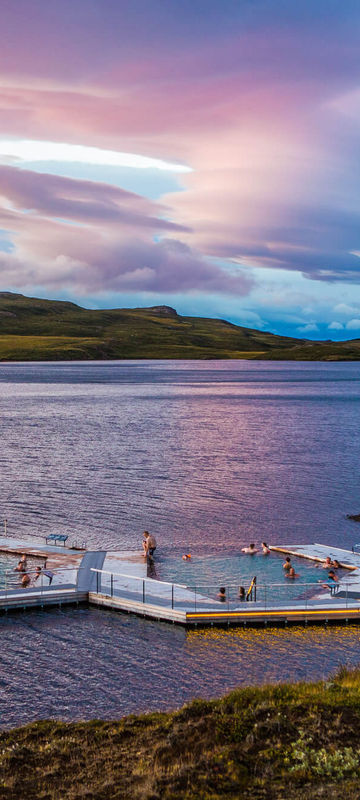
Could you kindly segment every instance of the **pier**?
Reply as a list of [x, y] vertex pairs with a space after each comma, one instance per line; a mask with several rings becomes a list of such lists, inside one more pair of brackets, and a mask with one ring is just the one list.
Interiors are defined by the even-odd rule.
[[[4, 612], [83, 603], [190, 627], [208, 625], [231, 626], [307, 624], [360, 621], [360, 553], [318, 544], [309, 545], [271, 546], [273, 551], [322, 562], [329, 556], [338, 560], [347, 573], [335, 586], [328, 589], [318, 583], [305, 584], [284, 582], [268, 584], [259, 582], [246, 602], [236, 596], [237, 586], [228, 586], [225, 601], [215, 596], [214, 587], [202, 587], [200, 591], [193, 587], [160, 581], [148, 576], [148, 563], [141, 553], [133, 551], [95, 551], [51, 545], [5, 537], [0, 537], [0, 552], [10, 554], [25, 554], [44, 563], [53, 576], [50, 581], [43, 571], [37, 583], [32, 579], [29, 587], [14, 586], [14, 572], [9, 584], [0, 590], [0, 611]], [[298, 593], [302, 597], [294, 598], [295, 586]]]

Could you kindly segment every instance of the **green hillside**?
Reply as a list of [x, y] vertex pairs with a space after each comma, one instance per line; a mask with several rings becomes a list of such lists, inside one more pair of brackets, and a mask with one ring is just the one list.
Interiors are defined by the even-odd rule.
[[95, 721], [84, 723], [38, 722], [19, 729], [0, 734], [0, 800], [165, 800], [307, 800], [330, 798], [337, 800], [356, 800], [360, 795], [360, 672], [343, 670], [330, 683], [280, 685], [239, 689], [220, 700], [196, 701], [174, 713], [156, 713], [125, 718], [117, 722]]
[[226, 359], [231, 358], [305, 360], [360, 360], [360, 339], [344, 343], [318, 342], [279, 336], [270, 333], [238, 326], [223, 320], [179, 316], [174, 309], [166, 306], [132, 309], [88, 310], [69, 302], [43, 300], [3, 291], [0, 295], [0, 361], [95, 359], [175, 358], [184, 359]]

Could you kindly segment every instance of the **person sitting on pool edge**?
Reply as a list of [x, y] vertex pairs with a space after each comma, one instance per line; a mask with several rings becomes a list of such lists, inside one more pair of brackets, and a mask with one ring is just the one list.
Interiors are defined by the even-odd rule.
[[[34, 577], [34, 585], [39, 578], [42, 574], [49, 578], [49, 586], [51, 585], [55, 573], [50, 570], [46, 568], [47, 561], [45, 561], [44, 567], [38, 566], [36, 568], [36, 573]], [[43, 581], [41, 579], [41, 586], [43, 585]]]
[[226, 591], [225, 587], [220, 587], [217, 597], [217, 599], [221, 602], [225, 602], [226, 600]]
[[289, 556], [287, 556], [283, 565], [283, 569], [287, 571], [291, 569], [292, 567], [291, 560]]
[[251, 543], [248, 547], [244, 547], [241, 551], [247, 554], [256, 554], [258, 551], [257, 547], [256, 549], [254, 543]]
[[157, 545], [155, 537], [148, 532], [149, 531], [144, 531], [143, 535], [144, 539], [143, 540], [143, 544], [144, 556], [152, 557], [156, 549]]
[[322, 583], [322, 587], [327, 589], [330, 588], [330, 590], [334, 587], [336, 583], [339, 583], [339, 578], [336, 574], [333, 569], [331, 569], [328, 574], [328, 579], [327, 583]]

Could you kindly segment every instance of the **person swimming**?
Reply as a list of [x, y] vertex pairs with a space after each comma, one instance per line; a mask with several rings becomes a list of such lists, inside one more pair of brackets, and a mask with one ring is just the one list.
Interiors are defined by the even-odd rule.
[[324, 569], [328, 569], [332, 567], [333, 567], [333, 563], [331, 557], [329, 556], [327, 556], [322, 566]]
[[220, 587], [219, 591], [217, 595], [217, 599], [221, 602], [225, 602], [226, 600], [226, 591], [225, 587]]
[[299, 574], [296, 573], [294, 567], [291, 566], [287, 573], [286, 575], [285, 573], [285, 578], [295, 579], [296, 578], [300, 577]]
[[29, 586], [30, 582], [30, 576], [26, 573], [24, 573], [21, 580], [21, 584], [23, 588], [27, 588]]
[[258, 551], [258, 549], [256, 548], [254, 543], [252, 543], [247, 547], [245, 547], [240, 550], [246, 554], [251, 554], [249, 555], [256, 554]]
[[270, 554], [271, 551], [266, 542], [262, 542], [262, 551], [264, 555], [266, 555]]
[[291, 560], [289, 556], [287, 556], [283, 565], [283, 569], [287, 571], [291, 569], [292, 567]]
[[27, 567], [27, 558], [25, 554], [23, 554], [20, 559], [16, 567], [15, 566], [15, 571], [24, 572], [26, 571]]

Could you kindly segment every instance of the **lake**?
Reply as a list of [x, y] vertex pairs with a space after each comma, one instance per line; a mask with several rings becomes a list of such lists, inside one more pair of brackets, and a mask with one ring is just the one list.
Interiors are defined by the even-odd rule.
[[[0, 365], [1, 451], [1, 516], [8, 520], [8, 535], [65, 533], [93, 548], [133, 549], [139, 547], [144, 527], [155, 533], [158, 541], [156, 568], [159, 579], [218, 585], [248, 576], [253, 569], [239, 552], [250, 541], [274, 544], [318, 541], [349, 548], [360, 539], [360, 527], [346, 519], [346, 513], [360, 512], [358, 461], [360, 405], [360, 365], [356, 363], [141, 361], [137, 362], [85, 362]], [[342, 662], [357, 663], [360, 655], [360, 638], [357, 627], [279, 631], [186, 631], [157, 623], [91, 609], [35, 612], [0, 618], [2, 644], [0, 663], [2, 725], [12, 725], [45, 716], [65, 718], [116, 717], [128, 712], [174, 707], [195, 695], [213, 696], [241, 683], [325, 675]], [[192, 552], [191, 562], [182, 562], [182, 553]]]

